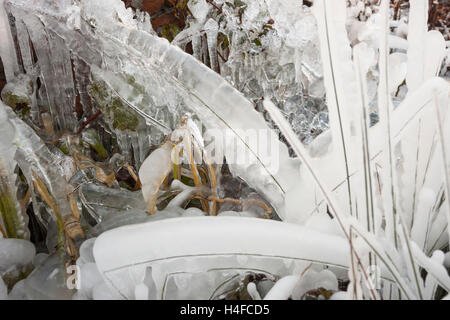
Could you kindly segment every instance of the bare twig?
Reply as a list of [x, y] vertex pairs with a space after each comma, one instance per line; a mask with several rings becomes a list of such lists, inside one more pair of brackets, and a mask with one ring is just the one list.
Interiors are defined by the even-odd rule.
[[394, 15], [393, 19], [395, 20], [398, 20], [398, 18], [400, 6], [403, 1], [404, 0], [396, 0], [395, 4], [394, 5]]
[[101, 112], [100, 108], [99, 110], [88, 118], [80, 127], [77, 132], [77, 134], [80, 134], [84, 129], [84, 128], [97, 118], [101, 113]]
[[128, 171], [129, 173], [136, 182], [135, 189], [137, 190], [141, 188], [142, 186], [141, 182], [138, 176], [135, 172], [133, 168], [127, 162], [124, 166]]
[[0, 232], [2, 233], [3, 237], [3, 238], [7, 238], [7, 235], [5, 231], [1, 225], [0, 223]]
[[216, 9], [220, 12], [222, 12], [221, 8], [216, 5], [213, 0], [205, 0], [209, 3]]

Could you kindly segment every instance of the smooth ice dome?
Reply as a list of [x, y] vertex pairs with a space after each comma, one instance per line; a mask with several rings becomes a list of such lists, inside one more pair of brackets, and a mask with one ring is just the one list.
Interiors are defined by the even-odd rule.
[[10, 239], [0, 238], [0, 274], [7, 271], [11, 268], [17, 266], [25, 266], [32, 263], [34, 257], [36, 252], [35, 247], [31, 242], [25, 240], [17, 239]]

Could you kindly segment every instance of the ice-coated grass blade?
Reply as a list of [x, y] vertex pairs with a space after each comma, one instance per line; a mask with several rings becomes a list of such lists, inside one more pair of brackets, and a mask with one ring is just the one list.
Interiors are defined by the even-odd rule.
[[[274, 106], [272, 102], [265, 100], [264, 105], [266, 109], [297, 155], [301, 159], [302, 163], [307, 169], [309, 173], [321, 191], [328, 204], [331, 213], [337, 220], [350, 245], [352, 240], [349, 231], [349, 226], [346, 221], [347, 215], [343, 214], [343, 210], [339, 209], [337, 201], [335, 200], [331, 190], [326, 189], [329, 187], [323, 183], [318, 170], [314, 168], [314, 165], [303, 145], [299, 140], [288, 123], [279, 110], [279, 109]], [[351, 252], [350, 254], [355, 255], [358, 265], [360, 265], [365, 280], [368, 281], [368, 277], [359, 257], [352, 246], [350, 248]], [[371, 290], [372, 298], [377, 299], [378, 295], [374, 290]]]
[[[322, 0], [314, 1], [314, 6], [313, 10], [318, 24], [322, 58], [324, 69], [324, 78], [327, 91], [327, 98], [330, 121], [330, 126], [335, 146], [342, 148], [343, 157], [343, 161], [346, 173], [349, 209], [350, 214], [352, 214], [352, 195], [350, 179], [349, 154], [348, 156], [350, 139], [347, 124], [348, 118], [345, 114], [344, 109], [350, 107], [345, 103], [350, 103], [346, 99], [342, 81], [346, 78], [337, 70], [337, 64], [342, 64], [346, 62], [345, 58], [349, 58], [338, 54], [337, 46], [346, 46], [345, 40], [347, 36], [342, 28], [344, 22], [342, 13], [343, 1], [338, 0], [331, 2]], [[330, 3], [336, 6], [338, 12], [329, 12]], [[339, 23], [334, 21], [340, 19]]]

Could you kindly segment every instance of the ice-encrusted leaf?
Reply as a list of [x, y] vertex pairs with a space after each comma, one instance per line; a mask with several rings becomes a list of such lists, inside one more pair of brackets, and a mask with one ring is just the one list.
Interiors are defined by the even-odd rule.
[[19, 67], [15, 51], [14, 43], [11, 32], [10, 28], [9, 21], [5, 7], [5, 0], [0, 0], [0, 36], [2, 40], [2, 44], [0, 46], [0, 56], [2, 59], [5, 75], [8, 81], [12, 80], [19, 71]]
[[422, 83], [431, 77], [438, 75], [441, 65], [446, 53], [446, 46], [444, 36], [438, 31], [434, 30], [428, 31], [428, 1], [414, 0], [410, 2], [408, 33], [408, 38], [407, 65], [408, 63], [406, 82], [410, 93], [419, 88]]
[[345, 172], [347, 192], [347, 199], [341, 201], [342, 204], [346, 204], [349, 213], [352, 213], [352, 197], [350, 177], [351, 172], [355, 170], [353, 160], [350, 155], [352, 142], [350, 129], [352, 120], [351, 114], [355, 100], [354, 90], [355, 82], [351, 57], [351, 50], [345, 27], [346, 13], [345, 5], [344, 1], [326, 1], [320, 0], [314, 2], [314, 12], [318, 25], [321, 50], [321, 55], [324, 68], [324, 80], [327, 93], [327, 98], [331, 131], [333, 144], [334, 161], [341, 164], [341, 171]]
[[428, 276], [433, 277], [439, 284], [443, 288], [448, 292], [450, 291], [450, 277], [447, 271], [444, 266], [433, 259], [427, 257], [417, 245], [412, 241], [411, 246], [414, 257], [420, 266], [424, 268], [428, 272]]
[[423, 67], [424, 69], [423, 82], [432, 77], [438, 76], [441, 69], [443, 59], [445, 58], [446, 52], [446, 43], [444, 37], [440, 32], [435, 30], [432, 30], [426, 33], [425, 42], [423, 46], [425, 50], [424, 55]]
[[406, 80], [409, 92], [413, 92], [423, 83], [424, 77], [424, 61], [425, 63], [424, 54], [425, 50], [424, 47], [427, 30], [428, 12], [428, 1], [418, 0], [412, 0], [410, 3], [409, 15], [408, 34], [408, 70]]
[[[407, 58], [406, 54], [399, 52], [395, 52], [390, 54], [388, 59], [388, 63], [389, 69], [387, 73], [390, 75], [389, 82], [389, 90], [392, 95], [397, 91], [399, 86], [402, 84], [406, 77], [407, 71]], [[380, 41], [386, 36], [381, 35]], [[385, 54], [384, 50], [382, 54]], [[382, 73], [385, 73], [384, 69]], [[382, 31], [386, 31], [386, 29]], [[381, 64], [380, 69], [381, 71]], [[381, 48], [380, 51], [381, 53]]]
[[156, 207], [156, 200], [160, 186], [172, 169], [172, 161], [171, 157], [172, 151], [172, 143], [168, 140], [159, 148], [151, 153], [149, 157], [144, 161], [139, 171], [139, 177], [142, 184], [142, 191], [144, 198], [147, 203], [147, 207], [150, 213], [151, 214], [155, 213]]
[[17, 191], [16, 182], [17, 176], [15, 172], [17, 161], [14, 159], [17, 149], [14, 143], [17, 133], [17, 131], [10, 119], [14, 113], [10, 108], [6, 106], [0, 101], [0, 187], [0, 223], [7, 237], [28, 239], [30, 235], [28, 227], [28, 218], [24, 207], [20, 206], [17, 196]]
[[133, 298], [135, 281], [143, 281], [147, 268], [152, 268], [152, 277], [158, 291], [157, 297], [161, 296], [167, 276], [174, 273], [191, 272], [206, 272], [217, 268], [232, 271], [233, 269], [260, 270], [271, 273], [277, 273], [287, 267], [286, 272], [292, 268], [300, 272], [311, 263], [327, 264], [331, 267], [347, 268], [348, 244], [345, 239], [316, 232], [300, 226], [263, 219], [228, 217], [193, 217], [191, 218], [177, 218], [123, 227], [105, 232], [96, 239], [94, 247], [94, 256], [98, 267], [104, 278], [124, 297]]
[[315, 166], [314, 161], [310, 158], [306, 149], [296, 136], [288, 123], [277, 108], [269, 101], [265, 101], [264, 106], [270, 115], [290, 144], [298, 156], [302, 161], [302, 167], [306, 168], [308, 174], [321, 191], [323, 196], [326, 200], [330, 208], [331, 213], [339, 219], [345, 216], [344, 211], [340, 208], [338, 203], [329, 187], [324, 180], [325, 180], [322, 176], [322, 172]]
[[[67, 52], [89, 66], [92, 79], [100, 79], [112, 89], [115, 101], [123, 107], [132, 109], [131, 115], [141, 117], [156, 120], [146, 124], [147, 131], [140, 127], [141, 121], [136, 122], [135, 132], [118, 130], [111, 125], [110, 130], [116, 133], [119, 145], [125, 151], [134, 153], [139, 166], [149, 151], [148, 142], [141, 137], [148, 135], [149, 129], [156, 130], [154, 124], [158, 121], [173, 130], [181, 115], [187, 111], [195, 113], [207, 129], [227, 132], [234, 137], [224, 148], [225, 156], [229, 158], [236, 154], [236, 148], [249, 154], [248, 161], [244, 164], [229, 163], [231, 171], [245, 180], [263, 194], [272, 204], [283, 219], [287, 219], [283, 195], [298, 181], [298, 161], [289, 157], [287, 147], [275, 138], [270, 141], [279, 154], [276, 160], [272, 153], [259, 147], [259, 141], [249, 141], [243, 133], [250, 129], [256, 132], [272, 132], [263, 117], [254, 109], [254, 105], [224, 79], [190, 55], [160, 38], [141, 29], [133, 21], [131, 11], [125, 9], [123, 3], [117, 1], [104, 13], [98, 10], [98, 6], [89, 1], [80, 3], [80, 29], [74, 30], [66, 27], [65, 20], [74, 18], [75, 12], [42, 10], [44, 1], [39, 0], [24, 6], [20, 0], [8, 0], [10, 11], [23, 20], [30, 34], [40, 60], [45, 65], [41, 71], [48, 97], [52, 114], [60, 125], [72, 129], [74, 120], [74, 114], [67, 111], [74, 102], [61, 93], [66, 91], [57, 84], [57, 77], [48, 69], [52, 55], [64, 66], [68, 64]], [[70, 69], [61, 67], [56, 71], [63, 71], [64, 85], [69, 85], [72, 78]], [[63, 110], [56, 105], [56, 101], [67, 101]], [[61, 46], [62, 52], [50, 50], [53, 45]], [[55, 36], [48, 39], [43, 36], [47, 33]], [[95, 32], [87, 31], [95, 25]], [[106, 20], [102, 15], [114, 17]], [[231, 147], [236, 142], [237, 148]]]

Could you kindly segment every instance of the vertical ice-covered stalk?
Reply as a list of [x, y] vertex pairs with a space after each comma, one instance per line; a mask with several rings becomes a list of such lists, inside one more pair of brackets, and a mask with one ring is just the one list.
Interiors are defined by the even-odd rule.
[[21, 19], [15, 18], [15, 23], [20, 52], [22, 59], [23, 66], [26, 73], [29, 74], [33, 72], [33, 65], [32, 52], [30, 46], [30, 42], [27, 29]]
[[388, 72], [388, 45], [387, 41], [388, 27], [388, 0], [383, 0], [380, 9], [380, 37], [379, 66], [380, 72], [378, 92], [379, 126], [383, 127], [383, 140], [385, 147], [383, 154], [383, 159], [384, 163], [382, 173], [383, 188], [382, 192], [383, 202], [383, 209], [386, 222], [386, 229], [388, 238], [392, 240], [396, 243], [397, 236], [395, 215], [396, 209], [393, 180], [393, 157], [391, 127], [392, 105], [389, 87]]
[[28, 228], [28, 217], [17, 199], [16, 194], [17, 190], [15, 184], [17, 175], [14, 172], [17, 163], [14, 159], [16, 151], [16, 147], [13, 142], [16, 134], [16, 131], [8, 118], [12, 110], [5, 106], [0, 100], [0, 225], [6, 234], [4, 236], [11, 238], [18, 238], [27, 239], [30, 235]]
[[428, 9], [428, 1], [420, 0], [411, 0], [410, 4], [408, 32], [408, 51], [407, 74], [406, 81], [409, 91], [411, 92], [417, 89], [423, 83], [424, 67], [423, 63], [424, 59], [424, 47], [423, 47], [427, 31]]
[[[37, 16], [29, 15], [28, 14], [23, 16], [23, 22], [25, 23], [35, 50], [39, 64], [41, 76], [40, 78], [45, 86], [47, 96], [50, 108], [50, 112], [53, 118], [53, 123], [58, 124], [59, 128], [67, 128], [66, 124], [71, 118], [64, 115], [64, 106], [66, 103], [64, 95], [60, 90], [65, 81], [62, 77], [62, 70], [61, 61], [57, 61], [57, 53], [52, 52], [56, 49], [52, 41], [56, 41], [55, 39], [51, 39], [52, 35], [47, 32], [42, 22]], [[68, 50], [62, 46], [62, 40], [60, 43], [63, 48], [60, 50]]]
[[19, 67], [15, 50], [14, 43], [11, 33], [8, 16], [5, 9], [4, 4], [4, 0], [0, 0], [0, 55], [4, 68], [6, 79], [8, 82], [12, 79], [19, 70]]
[[[438, 134], [442, 160], [443, 168], [442, 172], [444, 176], [444, 185], [445, 195], [447, 207], [445, 211], [447, 219], [447, 231], [450, 241], [450, 188], [449, 165], [449, 147], [448, 140], [450, 136], [450, 132], [449, 127], [445, 120], [449, 121], [449, 111], [444, 109], [447, 115], [442, 114], [441, 106], [440, 102], [438, 98], [438, 92], [434, 90], [433, 94], [436, 118], [438, 126], [437, 134]], [[444, 99], [444, 107], [448, 108], [449, 104], [448, 95]]]
[[353, 125], [354, 109], [354, 105], [358, 98], [355, 94], [356, 83], [353, 71], [353, 67], [351, 59], [351, 50], [349, 41], [345, 27], [346, 13], [346, 6], [344, 1], [330, 1], [318, 0], [314, 2], [313, 12], [316, 18], [318, 26], [321, 51], [321, 57], [323, 62], [324, 74], [324, 79], [329, 113], [330, 125], [334, 147], [333, 151], [336, 155], [336, 160], [343, 164], [341, 170], [345, 170], [345, 174], [347, 182], [347, 194], [343, 194], [342, 204], [347, 203], [348, 213], [353, 214], [355, 203], [355, 193], [351, 191], [350, 173], [357, 170], [360, 158], [352, 155], [359, 154], [361, 150], [353, 148], [354, 142], [350, 129]]
[[206, 22], [205, 27], [206, 32], [208, 48], [210, 61], [210, 65], [213, 70], [217, 72], [218, 70], [218, 62], [217, 45], [218, 29], [218, 25], [216, 21], [212, 19], [210, 19]]

